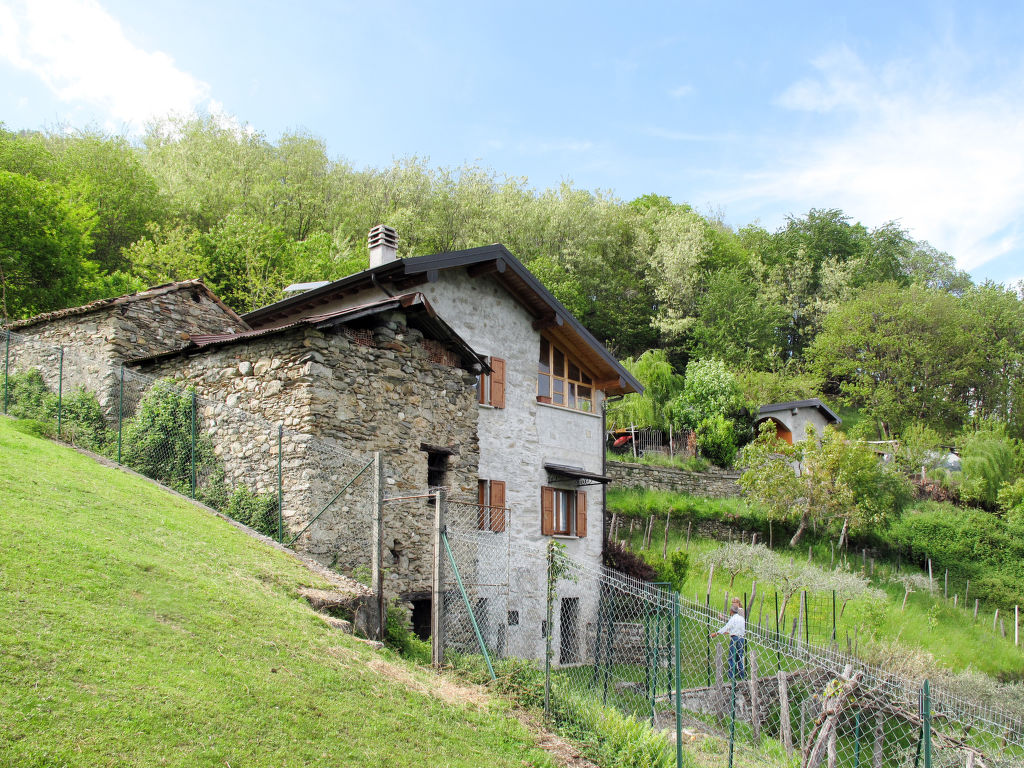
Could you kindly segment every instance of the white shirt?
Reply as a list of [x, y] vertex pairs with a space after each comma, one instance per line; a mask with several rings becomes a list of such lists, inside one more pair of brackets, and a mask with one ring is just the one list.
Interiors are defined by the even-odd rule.
[[745, 619], [739, 612], [731, 616], [727, 622], [718, 632], [720, 634], [728, 634], [735, 637], [745, 637]]

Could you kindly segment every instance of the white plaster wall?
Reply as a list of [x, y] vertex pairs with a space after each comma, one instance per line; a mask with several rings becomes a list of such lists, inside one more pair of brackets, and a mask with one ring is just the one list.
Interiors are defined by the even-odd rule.
[[792, 409], [785, 411], [771, 412], [768, 416], [776, 418], [788, 427], [792, 433], [794, 442], [806, 440], [806, 429], [808, 424], [813, 425], [819, 442], [825, 428], [830, 422], [818, 408], [810, 407], [797, 408], [795, 415]]
[[[543, 566], [543, 552], [549, 537], [540, 535], [540, 490], [543, 485], [574, 487], [570, 484], [549, 482], [545, 462], [574, 466], [596, 473], [601, 471], [604, 446], [600, 414], [602, 397], [595, 397], [595, 415], [536, 403], [536, 389], [540, 333], [532, 328], [533, 317], [498, 283], [489, 277], [470, 278], [463, 269], [443, 270], [436, 282], [423, 284], [414, 289], [424, 294], [437, 312], [477, 353], [506, 359], [506, 406], [500, 409], [479, 405], [478, 435], [480, 448], [479, 478], [506, 481], [506, 503], [510, 510], [511, 563], [509, 578], [513, 592], [544, 601], [546, 572]], [[603, 514], [601, 486], [584, 486], [588, 499], [588, 535], [583, 539], [559, 536], [569, 556], [597, 568], [601, 559]], [[520, 625], [508, 628], [508, 647], [513, 653], [541, 658], [545, 647], [539, 625], [544, 610], [533, 605], [521, 611]], [[560, 584], [559, 597], [580, 597], [580, 648], [586, 653], [592, 633], [598, 595], [596, 582], [580, 579], [574, 584]], [[317, 312], [329, 312], [387, 297], [381, 290], [370, 289], [317, 308]], [[556, 603], [554, 649], [558, 661], [560, 604]]]

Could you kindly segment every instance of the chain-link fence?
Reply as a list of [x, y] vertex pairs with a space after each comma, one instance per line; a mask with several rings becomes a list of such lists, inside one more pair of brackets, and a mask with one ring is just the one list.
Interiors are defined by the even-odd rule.
[[153, 377], [131, 368], [84, 354], [76, 348], [55, 347], [30, 336], [3, 332], [2, 413], [35, 422], [39, 431], [105, 456], [220, 511], [266, 535], [307, 552], [340, 571], [369, 585], [373, 564], [373, 527], [378, 509], [371, 452], [353, 450], [336, 439], [297, 430], [266, 419], [259, 411], [265, 404], [245, 391], [212, 390], [204, 397], [204, 385]]
[[746, 621], [743, 639], [720, 634], [727, 619], [722, 607], [686, 599], [663, 585], [646, 583], [595, 564], [582, 563], [563, 554], [557, 546], [544, 551], [536, 544], [512, 549], [502, 537], [475, 524], [477, 507], [449, 505], [446, 532], [452, 564], [444, 575], [444, 658], [485, 652], [493, 661], [510, 655], [532, 660], [544, 673], [548, 715], [580, 734], [604, 720], [611, 709], [649, 727], [652, 738], [662, 738], [657, 765], [692, 765], [686, 751], [694, 748], [711, 757], [703, 764], [805, 766], [1024, 766], [1024, 722], [935, 686], [867, 665], [848, 653], [807, 643], [799, 633], [775, 629], [775, 620]]

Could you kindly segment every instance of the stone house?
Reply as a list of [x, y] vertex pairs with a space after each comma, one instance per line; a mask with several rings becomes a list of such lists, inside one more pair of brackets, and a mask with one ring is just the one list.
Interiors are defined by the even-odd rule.
[[[475, 499], [486, 511], [478, 519], [479, 528], [504, 529], [506, 518], [511, 551], [541, 552], [552, 537], [565, 544], [568, 556], [585, 563], [599, 565], [604, 542], [604, 405], [606, 397], [639, 391], [643, 388], [593, 336], [575, 319], [507, 249], [499, 245], [397, 260], [397, 237], [388, 227], [376, 227], [370, 234], [371, 269], [303, 292], [243, 316], [254, 329], [270, 330], [327, 312], [335, 312], [381, 300], [411, 289], [418, 291], [474, 350], [486, 356], [489, 370], [479, 376], [476, 395], [479, 472]], [[586, 628], [576, 625], [590, 615], [597, 598], [594, 584], [580, 583], [565, 590], [556, 611], [556, 662], [571, 663], [585, 653]], [[512, 589], [543, 592], [543, 575], [532, 562], [517, 562], [512, 556], [507, 577]], [[518, 628], [540, 640], [539, 626]]]
[[[229, 334], [196, 334], [180, 348], [134, 359], [128, 365], [154, 377], [171, 377], [193, 386], [208, 412], [201, 413], [204, 429], [223, 465], [229, 486], [244, 483], [257, 492], [274, 492], [261, 478], [273, 481], [276, 448], [265, 425], [282, 424], [282, 513], [286, 532], [298, 533], [320, 504], [363, 467], [373, 452], [380, 451], [388, 494], [412, 493], [428, 486], [433, 455], [444, 455], [443, 483], [463, 494], [476, 492], [478, 463], [476, 374], [487, 369], [485, 362], [437, 315], [421, 293], [409, 293], [360, 305], [311, 314], [274, 327]], [[385, 571], [384, 593], [389, 597], [429, 594], [431, 588], [433, 515], [420, 503], [417, 516], [387, 504], [382, 512], [383, 553], [391, 558]], [[296, 545], [319, 559], [350, 572], [371, 565], [374, 521], [371, 496], [367, 493], [344, 501], [304, 534]]]
[[47, 313], [12, 323], [6, 328], [12, 332], [9, 353], [9, 365], [12, 372], [37, 366], [49, 387], [56, 389], [61, 347], [65, 350], [64, 389], [68, 391], [83, 387], [95, 393], [101, 405], [108, 413], [117, 407], [118, 370], [122, 362], [132, 357], [180, 348], [193, 333], [232, 333], [249, 330], [248, 325], [198, 279], [162, 285], [132, 294]]
[[792, 444], [806, 439], [806, 427], [812, 425], [819, 437], [826, 426], [841, 424], [841, 418], [817, 397], [805, 400], [770, 404], [761, 406], [754, 427], [756, 431], [760, 429], [760, 425], [769, 420], [776, 426], [778, 438]]

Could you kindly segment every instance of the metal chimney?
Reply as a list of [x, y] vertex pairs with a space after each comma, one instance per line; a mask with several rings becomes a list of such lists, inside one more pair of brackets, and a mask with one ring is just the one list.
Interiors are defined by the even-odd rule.
[[369, 256], [369, 263], [371, 269], [397, 260], [397, 250], [398, 238], [396, 230], [385, 225], [378, 225], [371, 229], [368, 236]]

